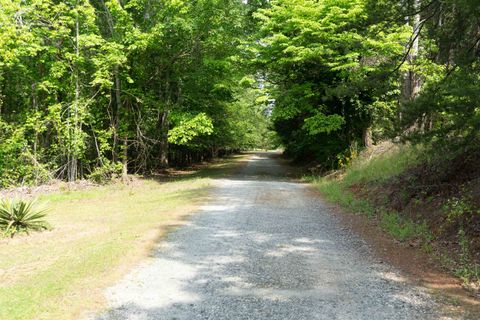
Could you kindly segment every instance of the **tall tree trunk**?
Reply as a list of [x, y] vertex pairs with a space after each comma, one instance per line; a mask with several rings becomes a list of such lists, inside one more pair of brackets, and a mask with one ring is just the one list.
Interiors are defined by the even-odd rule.
[[79, 38], [80, 32], [78, 11], [76, 15], [75, 26], [75, 53], [76, 57], [75, 74], [75, 97], [73, 115], [73, 128], [71, 129], [70, 142], [71, 147], [69, 151], [70, 153], [68, 161], [67, 168], [68, 181], [72, 182], [76, 181], [78, 174], [78, 147], [77, 136], [79, 128], [78, 125], [79, 101], [80, 97], [80, 84], [78, 68], [78, 62], [80, 54], [79, 47]]
[[[33, 152], [33, 157], [36, 163], [38, 147], [39, 134], [38, 136], [37, 119], [38, 105], [36, 93], [36, 82], [33, 82], [31, 86], [32, 94], [32, 102], [33, 108], [35, 112], [35, 126], [34, 131]], [[39, 184], [38, 177], [38, 170], [35, 170], [35, 184]]]
[[[420, 21], [421, 17], [419, 12], [421, 5], [421, 0], [414, 0], [414, 10], [416, 13], [413, 20], [413, 32], [414, 36], [410, 60], [413, 64], [418, 57], [419, 53], [419, 47], [421, 26]], [[410, 82], [411, 80], [410, 99], [414, 100], [418, 95], [421, 88], [421, 80], [419, 76], [413, 71], [411, 71]]]
[[160, 143], [159, 142], [160, 150], [160, 155], [159, 160], [161, 168], [167, 168], [169, 165], [168, 161], [169, 149], [168, 139], [169, 127], [169, 120], [170, 112], [172, 105], [172, 95], [170, 83], [170, 78], [168, 72], [164, 78], [165, 87], [160, 88], [159, 95], [164, 102], [164, 107], [163, 111], [159, 115], [159, 121]]
[[124, 182], [128, 180], [128, 138], [126, 135], [125, 138], [123, 140], [123, 150], [122, 169], [122, 179]]
[[[421, 0], [413, 0], [413, 4], [412, 9], [415, 14], [407, 19], [407, 25], [412, 27], [412, 34], [411, 43], [409, 43], [406, 61], [410, 67], [415, 63], [419, 53], [419, 49], [421, 25], [421, 16], [420, 14]], [[421, 88], [421, 78], [411, 69], [404, 72], [402, 78], [400, 105], [400, 109], [399, 116], [401, 121], [404, 110], [406, 104], [414, 100], [415, 100], [418, 95]], [[415, 124], [408, 130], [413, 130], [418, 126]]]
[[[406, 60], [410, 65], [414, 63], [418, 56], [419, 52], [420, 32], [421, 26], [420, 21], [421, 17], [419, 12], [421, 3], [421, 0], [413, 0], [413, 10], [415, 13], [413, 17], [408, 19], [413, 21], [406, 22], [412, 26], [413, 33], [412, 34], [412, 43], [408, 44], [411, 46]], [[411, 70], [407, 70], [404, 74], [402, 90], [402, 96], [403, 102], [406, 102], [414, 100], [420, 91], [421, 85], [420, 79], [416, 73]]]
[[[123, 107], [123, 103], [121, 99], [121, 83], [118, 66], [115, 66], [114, 73], [114, 83], [115, 103], [114, 120], [113, 118], [114, 126], [114, 137], [113, 158], [115, 162], [118, 161], [117, 150], [119, 143], [119, 135], [120, 113]], [[122, 173], [122, 178], [125, 179], [128, 171], [127, 165], [128, 159], [128, 138], [125, 133], [124, 141], [123, 150], [121, 159], [123, 164]]]
[[372, 132], [371, 127], [368, 127], [364, 129], [363, 134], [363, 138], [364, 146], [367, 148], [369, 148], [373, 146]]
[[[115, 164], [121, 157], [123, 166], [122, 167], [122, 178], [125, 179], [127, 178], [128, 170], [128, 136], [126, 132], [123, 138], [122, 156], [120, 157], [118, 156], [118, 152], [120, 137], [119, 139], [120, 121], [120, 113], [123, 108], [123, 104], [121, 98], [121, 81], [119, 67], [117, 64], [114, 68], [114, 87], [115, 105], [113, 113], [113, 120], [112, 118], [114, 132], [113, 133], [112, 159]], [[105, 10], [106, 15], [106, 19], [110, 33], [112, 38], [115, 38], [116, 32], [113, 18], [109, 9], [105, 3], [105, 1], [101, 0], [101, 2]], [[124, 4], [120, 1], [119, 1], [120, 5]]]
[[169, 164], [168, 161], [168, 152], [169, 154], [168, 145], [168, 141], [169, 119], [169, 115], [170, 111], [167, 109], [161, 113], [159, 121], [160, 141], [160, 160], [159, 158], [161, 168], [167, 168]]

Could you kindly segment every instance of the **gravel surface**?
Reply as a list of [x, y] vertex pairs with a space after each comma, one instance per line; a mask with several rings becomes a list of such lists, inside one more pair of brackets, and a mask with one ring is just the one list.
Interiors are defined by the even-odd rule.
[[408, 284], [398, 271], [375, 260], [365, 242], [344, 229], [322, 201], [310, 193], [307, 186], [284, 179], [284, 169], [272, 154], [260, 153], [252, 156], [247, 166], [239, 173], [228, 179], [218, 180], [210, 201], [187, 224], [168, 236], [153, 253], [152, 257], [139, 266], [106, 293], [110, 305], [108, 311], [94, 318], [97, 320], [129, 319], [134, 320], [167, 319], [187, 320], [198, 319], [306, 319], [448, 319], [424, 289]]

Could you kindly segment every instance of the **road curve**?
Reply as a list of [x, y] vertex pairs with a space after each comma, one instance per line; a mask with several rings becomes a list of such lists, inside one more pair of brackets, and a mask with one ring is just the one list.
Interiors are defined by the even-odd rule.
[[329, 319], [448, 319], [425, 290], [407, 283], [394, 268], [376, 261], [365, 242], [341, 227], [335, 216], [319, 198], [313, 196], [307, 185], [290, 181], [284, 177], [284, 169], [273, 153], [259, 153], [251, 156], [247, 164], [241, 171], [227, 179], [217, 180], [211, 198], [187, 224], [169, 235], [149, 259], [135, 269], [116, 285], [106, 290], [110, 309], [94, 318], [98, 320], [126, 319], [137, 320], [170, 319], [183, 320], [206, 319], [224, 320], [245, 319]]

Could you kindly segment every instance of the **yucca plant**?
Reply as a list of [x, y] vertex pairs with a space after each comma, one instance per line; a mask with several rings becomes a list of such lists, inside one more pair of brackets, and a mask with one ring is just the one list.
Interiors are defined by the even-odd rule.
[[43, 219], [46, 215], [46, 210], [38, 210], [34, 208], [34, 201], [20, 200], [13, 199], [9, 200], [5, 199], [5, 200], [0, 201], [0, 229], [3, 230], [6, 235], [10, 235], [12, 237], [17, 233], [24, 232], [29, 233], [29, 231], [37, 231], [46, 230], [50, 228], [49, 224]]

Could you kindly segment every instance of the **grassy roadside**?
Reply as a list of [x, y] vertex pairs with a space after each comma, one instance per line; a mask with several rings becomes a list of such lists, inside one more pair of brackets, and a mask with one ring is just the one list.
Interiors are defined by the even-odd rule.
[[238, 159], [231, 159], [207, 167], [169, 182], [162, 182], [152, 179], [137, 179], [131, 185], [116, 184], [90, 188], [82, 191], [53, 193], [39, 197], [39, 201], [50, 208], [48, 219], [54, 229], [50, 231], [19, 236], [12, 239], [0, 238], [0, 319], [76, 319], [86, 310], [98, 308], [102, 303], [102, 288], [113, 282], [138, 260], [146, 256], [157, 239], [195, 210], [198, 204], [206, 199], [213, 177], [221, 176], [238, 166]]
[[[467, 199], [476, 199], [476, 194], [468, 179], [476, 179], [476, 173], [460, 181], [454, 180], [463, 174], [464, 167], [459, 166], [460, 170], [452, 169], [453, 175], [447, 169], [454, 167], [449, 160], [438, 160], [431, 162], [425, 158], [430, 155], [423, 147], [401, 146], [386, 143], [361, 155], [346, 168], [324, 177], [307, 177], [320, 191], [327, 201], [338, 204], [351, 212], [363, 214], [369, 217], [385, 232], [400, 242], [407, 243], [413, 247], [418, 247], [436, 259], [439, 265], [449, 270], [464, 281], [473, 291], [477, 291], [480, 280], [480, 270], [478, 262], [478, 252], [473, 245], [478, 245], [475, 231], [478, 225], [474, 202], [462, 202], [455, 199], [464, 199], [466, 195], [472, 195]], [[443, 175], [451, 178], [443, 184], [436, 181], [443, 179]]]
[[366, 156], [353, 162], [352, 165], [339, 174], [333, 177], [307, 177], [309, 181], [315, 184], [327, 200], [338, 204], [354, 212], [365, 214], [369, 217], [378, 219], [382, 229], [399, 240], [405, 241], [417, 238], [429, 240], [431, 236], [425, 224], [419, 224], [409, 219], [390, 209], [372, 204], [369, 200], [356, 196], [350, 189], [357, 185], [362, 185], [385, 182], [390, 178], [401, 173], [411, 166], [416, 164], [418, 160], [418, 150], [412, 148], [391, 146], [391, 150], [381, 155], [373, 157]]

